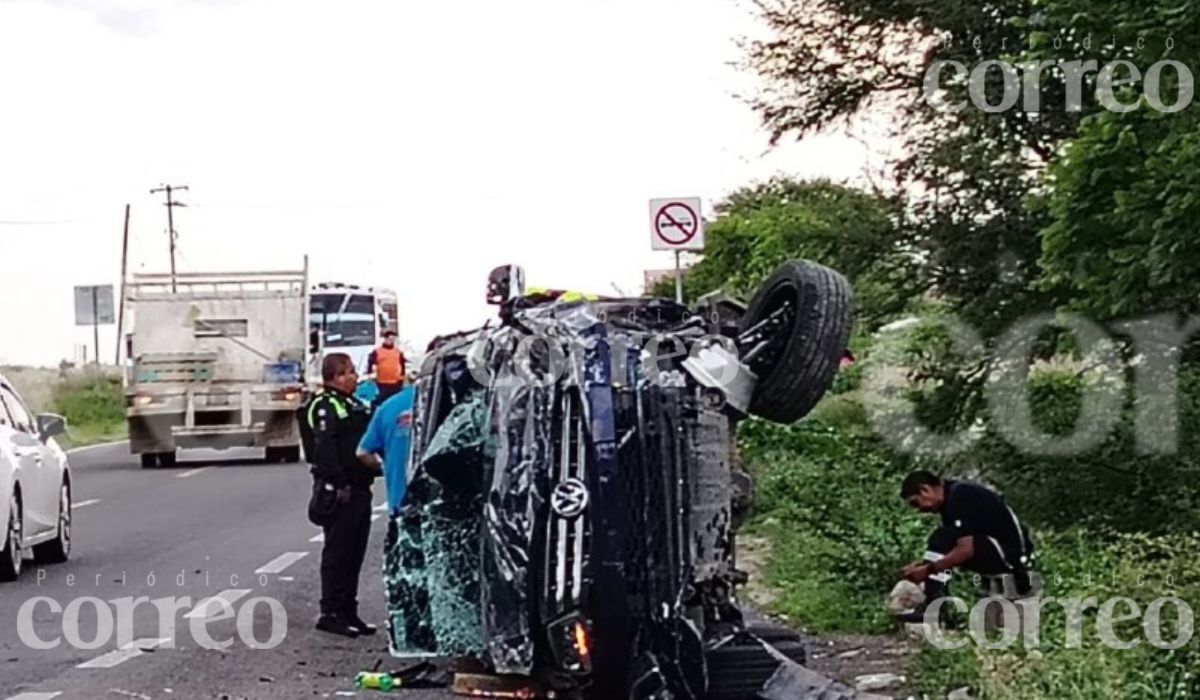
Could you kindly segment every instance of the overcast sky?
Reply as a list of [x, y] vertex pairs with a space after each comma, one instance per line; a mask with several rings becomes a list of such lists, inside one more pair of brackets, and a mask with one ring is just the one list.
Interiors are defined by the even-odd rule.
[[[190, 185], [186, 209], [177, 210], [181, 271], [297, 268], [308, 253], [316, 278], [390, 286], [400, 293], [402, 335], [421, 348], [433, 334], [479, 325], [492, 311], [482, 303], [487, 270], [500, 263], [522, 263], [531, 284], [638, 293], [644, 269], [671, 266], [670, 254], [649, 251], [648, 198], [697, 194], [710, 201], [744, 184], [778, 173], [859, 181], [880, 159], [858, 140], [832, 133], [769, 152], [756, 115], [735, 96], [753, 88], [753, 79], [729, 65], [740, 57], [734, 40], [757, 29], [753, 15], [737, 0], [338, 0], [0, 0], [0, 330], [0, 363], [54, 364], [91, 339], [91, 331], [73, 328], [72, 286], [118, 282], [123, 204], [132, 203], [132, 270], [165, 271], [168, 265], [165, 210], [149, 190], [163, 182]], [[115, 329], [102, 328], [101, 357], [112, 358]]]

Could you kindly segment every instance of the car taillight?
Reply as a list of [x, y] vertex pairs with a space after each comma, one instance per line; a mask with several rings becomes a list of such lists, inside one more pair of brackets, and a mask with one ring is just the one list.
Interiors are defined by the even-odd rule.
[[569, 673], [584, 675], [592, 672], [591, 645], [591, 633], [589, 623], [576, 612], [547, 625], [547, 632], [555, 658], [561, 669]]
[[300, 390], [296, 388], [289, 388], [277, 390], [272, 394], [272, 400], [277, 401], [292, 402], [298, 400], [302, 394]]
[[587, 628], [580, 622], [575, 623], [575, 649], [579, 658], [588, 660], [590, 666], [590, 652], [588, 634]]

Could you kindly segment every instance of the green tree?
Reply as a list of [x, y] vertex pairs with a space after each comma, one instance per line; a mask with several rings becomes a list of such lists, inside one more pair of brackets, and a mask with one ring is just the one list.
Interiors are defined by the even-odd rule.
[[[1048, 181], [1052, 221], [1044, 230], [1041, 262], [1047, 274], [1042, 286], [1056, 285], [1070, 290], [1069, 305], [1099, 319], [1164, 312], [1200, 312], [1200, 237], [1195, 236], [1195, 224], [1200, 218], [1200, 119], [1195, 106], [1168, 113], [1152, 107], [1144, 94], [1147, 86], [1139, 82], [1116, 93], [1120, 102], [1138, 107], [1125, 114], [1101, 109], [1084, 120], [1078, 134], [1050, 170]], [[1070, 22], [1074, 29], [1071, 51], [1082, 56], [1087, 51], [1078, 44], [1091, 38], [1093, 54], [1101, 52], [1106, 60], [1127, 59], [1143, 73], [1160, 61], [1176, 61], [1191, 70], [1200, 65], [1200, 48], [1194, 38], [1200, 34], [1200, 5], [1173, 2], [1129, 3], [1059, 0], [1048, 7], [1048, 22]], [[1180, 94], [1180, 71], [1167, 67], [1159, 74], [1159, 106], [1171, 106], [1187, 96]], [[1056, 51], [1047, 41], [1033, 52], [1043, 56]], [[1111, 26], [1118, 27], [1115, 44]]]
[[[858, 317], [870, 326], [903, 310], [917, 293], [915, 272], [916, 260], [894, 223], [894, 204], [883, 197], [825, 181], [803, 182], [779, 178], [734, 192], [717, 206], [718, 217], [706, 227], [707, 246], [702, 260], [689, 269], [685, 277], [685, 296], [691, 299], [716, 289], [745, 297], [752, 295], [758, 284], [782, 262], [795, 258], [809, 259], [833, 267], [847, 276], [855, 286]], [[670, 279], [655, 292], [668, 296], [674, 293]]]
[[[938, 61], [957, 61], [970, 68], [992, 59], [1014, 60], [1026, 37], [1034, 2], [1017, 0], [975, 5], [946, 0], [821, 0], [803, 3], [792, 0], [760, 0], [761, 15], [771, 31], [770, 38], [748, 44], [748, 64], [761, 78], [764, 86], [753, 105], [776, 140], [804, 136], [851, 119], [864, 110], [887, 110], [907, 155], [894, 165], [897, 183], [905, 201], [899, 226], [921, 259], [921, 286], [934, 290], [960, 316], [988, 335], [1000, 331], [1021, 313], [1054, 306], [1054, 290], [1034, 286], [1040, 253], [1039, 232], [1050, 221], [1044, 207], [1026, 205], [1042, 170], [1074, 128], [1078, 117], [1061, 109], [1034, 116], [1018, 109], [993, 114], [970, 106], [968, 81], [945, 72], [940, 97], [948, 103], [968, 103], [959, 112], [940, 111], [922, 97], [924, 81]], [[986, 84], [986, 96], [990, 104], [1000, 104], [1004, 88], [1000, 73], [992, 71]], [[1041, 95], [1047, 105], [1063, 101], [1061, 82], [1046, 80]]]

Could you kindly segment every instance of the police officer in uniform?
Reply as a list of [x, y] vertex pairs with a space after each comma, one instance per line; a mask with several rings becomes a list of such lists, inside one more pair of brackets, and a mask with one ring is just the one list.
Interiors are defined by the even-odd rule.
[[323, 388], [302, 411], [300, 426], [315, 483], [315, 491], [329, 496], [331, 508], [322, 521], [325, 536], [320, 569], [321, 581], [320, 617], [316, 625], [318, 630], [350, 637], [374, 634], [377, 628], [367, 624], [358, 616], [357, 590], [370, 534], [372, 502], [372, 483], [379, 473], [357, 460], [356, 450], [369, 423], [370, 409], [353, 397], [358, 383], [357, 371], [350, 357], [342, 353], [332, 353], [325, 357], [322, 366]]

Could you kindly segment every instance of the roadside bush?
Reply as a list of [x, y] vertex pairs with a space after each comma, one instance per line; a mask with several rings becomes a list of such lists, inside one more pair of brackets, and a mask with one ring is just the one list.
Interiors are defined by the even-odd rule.
[[[779, 426], [753, 421], [744, 424], [740, 436], [741, 451], [758, 481], [758, 523], [773, 539], [774, 561], [768, 571], [768, 582], [779, 590], [779, 611], [817, 630], [876, 631], [889, 625], [882, 608], [883, 595], [895, 584], [900, 568], [917, 557], [929, 527], [909, 511], [897, 495], [900, 481], [912, 465], [898, 458], [867, 433], [839, 428], [816, 419], [792, 426]], [[833, 414], [843, 420], [857, 420], [857, 413], [846, 404], [835, 404]]]
[[[1185, 365], [1180, 378], [1180, 445], [1173, 455], [1142, 455], [1137, 453], [1133, 405], [1127, 405], [1115, 430], [1098, 448], [1081, 455], [1062, 457], [1035, 456], [1023, 453], [991, 429], [967, 458], [987, 480], [1003, 490], [1012, 502], [1019, 504], [1022, 516], [1042, 527], [1064, 529], [1081, 525], [1127, 532], [1165, 533], [1200, 529], [1200, 454], [1196, 436], [1200, 435], [1200, 368]], [[1045, 372], [1031, 377], [1029, 394], [1035, 425], [1046, 434], [1067, 434], [1073, 430], [1079, 413], [1082, 381], [1075, 372]]]
[[[1141, 615], [1155, 599], [1174, 596], [1193, 606], [1200, 598], [1200, 534], [1153, 537], [1142, 535], [1098, 535], [1079, 528], [1069, 532], [1048, 536], [1043, 548], [1043, 570], [1046, 577], [1046, 596], [1056, 598], [1095, 599], [1091, 608], [1082, 615], [1082, 643], [1075, 649], [1065, 646], [1066, 615], [1061, 605], [1047, 603], [1043, 609], [1039, 648], [989, 651], [973, 644], [955, 652], [926, 648], [919, 657], [915, 670], [920, 691], [936, 696], [969, 684], [983, 700], [1044, 700], [1107, 698], [1146, 700], [1193, 698], [1200, 694], [1196, 668], [1200, 668], [1200, 651], [1195, 640], [1175, 651], [1150, 645]], [[1137, 646], [1123, 650], [1108, 647], [1099, 637], [1096, 606], [1121, 596], [1138, 604], [1139, 616], [1113, 625], [1117, 639]], [[1180, 630], [1174, 607], [1167, 605], [1161, 617], [1161, 639], [1170, 642], [1192, 633]], [[1115, 620], [1131, 610], [1122, 603]]]
[[125, 434], [125, 413], [123, 388], [119, 377], [106, 375], [90, 375], [65, 379], [55, 386], [52, 395], [53, 410], [66, 418], [68, 423], [69, 443], [75, 445], [118, 438]]
[[[858, 386], [858, 376], [848, 377], [842, 392], [829, 395], [806, 421], [789, 427], [747, 420], [739, 433], [740, 451], [757, 478], [756, 527], [771, 538], [773, 555], [765, 578], [777, 592], [776, 611], [816, 632], [895, 632], [896, 626], [881, 609], [884, 595], [897, 580], [900, 567], [918, 557], [935, 520], [915, 514], [896, 497], [899, 482], [911, 469], [924, 468], [949, 476], [978, 479], [1000, 489], [1017, 511], [1034, 529], [1047, 596], [1099, 600], [1128, 597], [1144, 611], [1153, 599], [1175, 595], [1190, 605], [1200, 604], [1200, 454], [1200, 366], [1186, 364], [1180, 369], [1178, 451], [1167, 455], [1139, 455], [1134, 426], [1135, 405], [1124, 396], [1119, 420], [1099, 446], [1079, 456], [1039, 456], [1012, 445], [997, 428], [991, 406], [978, 411], [971, 423], [981, 437], [967, 451], [942, 460], [922, 460], [897, 450], [875, 435], [862, 402], [873, 400]], [[1140, 618], [1116, 624], [1118, 637], [1141, 644], [1126, 651], [1107, 647], [1098, 638], [1095, 607], [1083, 614], [1083, 648], [1065, 648], [1066, 612], [1054, 604], [1043, 615], [1041, 648], [1030, 654], [1023, 650], [989, 651], [972, 644], [958, 651], [923, 650], [910, 670], [915, 690], [937, 697], [967, 685], [980, 697], [1006, 700], [1052, 698], [1199, 698], [1200, 641], [1171, 652], [1149, 645]], [[1028, 395], [1034, 427], [1046, 435], [1070, 435], [1080, 418], [1084, 388], [1121, 386], [1075, 360], [1054, 356], [1041, 360], [1029, 379]], [[935, 376], [918, 382], [907, 398], [948, 385]], [[1171, 641], [1179, 632], [1171, 605], [1164, 612], [1163, 637]], [[955, 594], [970, 598], [972, 586], [961, 576], [954, 585]]]

